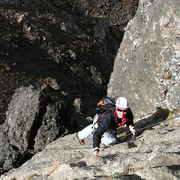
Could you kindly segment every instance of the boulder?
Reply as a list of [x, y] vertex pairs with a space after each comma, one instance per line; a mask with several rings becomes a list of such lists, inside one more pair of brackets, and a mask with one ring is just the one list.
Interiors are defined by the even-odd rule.
[[[1, 138], [1, 151], [0, 156], [2, 167], [4, 171], [8, 170], [13, 167], [17, 167], [26, 160], [30, 158], [35, 153], [43, 149], [50, 143], [57, 139], [58, 137], [63, 136], [71, 132], [71, 133], [77, 128], [75, 123], [71, 117], [74, 108], [70, 101], [67, 97], [60, 96], [56, 91], [49, 87], [47, 87], [42, 90], [37, 90], [32, 86], [27, 87], [22, 87], [16, 90], [8, 107], [7, 116], [7, 121], [2, 125]], [[23, 155], [23, 159], [21, 158]]]

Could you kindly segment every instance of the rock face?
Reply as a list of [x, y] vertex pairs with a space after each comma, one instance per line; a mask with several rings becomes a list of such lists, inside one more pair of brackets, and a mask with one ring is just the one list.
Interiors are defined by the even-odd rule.
[[0, 160], [0, 173], [7, 171], [13, 167], [17, 167], [30, 158], [37, 152], [42, 150], [45, 146], [59, 137], [72, 133], [83, 127], [89, 123], [87, 119], [91, 119], [95, 112], [95, 104], [100, 97], [105, 95], [110, 75], [112, 71], [115, 57], [124, 33], [124, 28], [129, 20], [134, 16], [138, 4], [138, 0], [118, 2], [120, 0], [96, 1], [87, 0], [82, 3], [82, 1], [56, 0], [52, 1], [36, 0], [0, 0], [0, 89]]
[[[118, 3], [118, 1], [110, 0], [103, 3], [88, 0], [83, 3], [79, 1], [70, 1], [66, 0], [60, 1], [56, 0], [51, 2], [34, 0], [17, 1], [9, 1], [1, 0], [0, 19], [0, 33], [1, 37], [0, 42], [0, 71], [1, 75], [0, 80], [1, 89], [0, 98], [0, 123], [5, 122], [6, 117], [5, 113], [8, 109], [8, 105], [16, 88], [33, 85], [36, 88], [51, 84], [54, 80], [58, 86], [60, 93], [65, 94], [72, 98], [72, 103], [77, 98], [81, 98], [81, 110], [82, 114], [91, 115], [90, 107], [94, 106], [101, 96], [106, 95], [107, 85], [110, 75], [112, 71], [115, 57], [124, 33], [124, 28], [127, 23], [134, 15], [138, 5], [138, 1], [130, 1], [127, 3]], [[85, 119], [80, 116], [76, 119]], [[120, 19], [123, 14], [123, 20]], [[9, 3], [14, 5], [16, 6], [9, 5]]]
[[179, 113], [180, 98], [179, 94], [180, 84], [180, 70], [179, 65], [180, 61], [179, 46], [179, 32], [180, 28], [179, 7], [180, 3], [178, 0], [166, 1], [157, 0], [159, 1], [142, 0], [140, 2], [138, 10], [134, 18], [128, 24], [126, 28], [126, 32], [115, 60], [114, 69], [108, 85], [108, 96], [127, 96], [134, 113], [138, 117], [144, 116], [154, 111], [156, 107], [160, 107], [167, 108], [171, 111], [175, 111], [175, 113]]
[[166, 126], [162, 123], [150, 129], [145, 131], [140, 135], [139, 135], [135, 141], [124, 142], [123, 138], [120, 137], [121, 143], [105, 149], [100, 154], [98, 157], [93, 155], [92, 142], [92, 137], [87, 138], [84, 146], [80, 146], [75, 134], [67, 135], [66, 137], [60, 138], [47, 146], [43, 151], [36, 154], [32, 159], [28, 161], [20, 167], [12, 170], [1, 176], [1, 180], [8, 180], [12, 179], [17, 180], [27, 179], [40, 180], [42, 179], [47, 180], [56, 180], [63, 179], [61, 180], [84, 179], [117, 179], [121, 180], [128, 179], [126, 180], [133, 179], [138, 180], [145, 179], [149, 180], [153, 179], [157, 180], [162, 179], [171, 179], [178, 180], [180, 177], [180, 158], [179, 154], [180, 144], [180, 127], [172, 127]]
[[[1, 143], [0, 156], [1, 162], [3, 166], [3, 171], [8, 170], [13, 167], [14, 163], [22, 164], [25, 160], [30, 158], [34, 153], [44, 149], [46, 145], [55, 140], [59, 137], [74, 131], [73, 130], [73, 126], [76, 130], [76, 123], [72, 120], [70, 115], [72, 112], [73, 108], [71, 104], [68, 99], [56, 94], [57, 93], [52, 94], [52, 91], [47, 88], [41, 91], [33, 88], [35, 87], [29, 86], [31, 87], [22, 87], [16, 90], [9, 105], [7, 113], [7, 119], [2, 127], [0, 145]], [[24, 155], [23, 160], [18, 158]]]
[[[1, 173], [15, 167], [0, 177], [3, 180], [33, 179], [37, 180], [74, 179], [103, 179], [107, 178], [118, 179], [180, 179], [180, 162], [179, 151], [180, 147], [179, 108], [179, 51], [178, 46], [179, 10], [179, 1], [145, 0], [140, 1], [139, 7], [134, 19], [128, 23], [123, 41], [116, 57], [116, 51], [122, 39], [124, 28], [134, 14], [133, 4], [137, 5], [138, 1], [130, 1], [126, 7], [131, 7], [131, 10], [118, 11], [127, 1], [110, 0], [102, 1], [71, 1], [67, 0], [59, 1], [21, 1], [11, 1], [14, 6], [7, 4], [1, 4], [0, 45], [0, 83], [1, 87], [0, 98], [1, 116], [0, 137], [0, 159]], [[85, 146], [80, 146], [74, 133], [78, 128], [87, 124], [86, 117], [93, 115], [94, 111], [89, 110], [95, 104], [95, 100], [105, 94], [109, 76], [112, 70], [115, 57], [114, 69], [108, 87], [108, 95], [117, 97], [121, 95], [127, 96], [133, 111], [137, 117], [151, 114], [157, 106], [158, 111], [150, 117], [137, 120], [135, 126], [138, 132], [136, 141], [129, 141], [130, 135], [124, 137], [119, 134], [120, 143], [106, 149], [97, 157], [93, 156], [92, 137], [87, 138]], [[125, 19], [121, 18], [122, 13], [126, 15]], [[0, 1], [9, 3], [10, 1]]]

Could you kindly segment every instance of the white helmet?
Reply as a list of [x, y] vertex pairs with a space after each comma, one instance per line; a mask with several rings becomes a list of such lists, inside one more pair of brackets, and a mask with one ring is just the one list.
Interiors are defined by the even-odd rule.
[[129, 105], [127, 99], [124, 97], [119, 97], [116, 102], [116, 108], [129, 108]]

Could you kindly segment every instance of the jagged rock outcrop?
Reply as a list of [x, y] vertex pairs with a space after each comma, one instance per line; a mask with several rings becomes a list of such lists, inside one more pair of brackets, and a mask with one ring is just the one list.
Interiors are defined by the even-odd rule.
[[121, 143], [105, 149], [101, 152], [99, 157], [93, 156], [92, 141], [92, 137], [88, 138], [84, 146], [80, 146], [76, 137], [74, 134], [61, 138], [50, 144], [41, 152], [37, 153], [32, 159], [28, 161], [19, 168], [11, 170], [8, 173], [1, 176], [1, 180], [8, 180], [12, 179], [17, 180], [28, 179], [41, 180], [39, 179], [50, 180], [54, 180], [97, 179], [117, 179], [121, 180], [128, 179], [138, 180], [145, 179], [149, 180], [153, 179], [157, 180], [162, 179], [171, 179], [178, 180], [180, 177], [180, 158], [179, 154], [180, 144], [180, 127], [172, 127], [164, 125], [164, 121], [158, 125], [150, 128], [137, 137], [135, 141], [124, 142], [123, 138], [120, 137]]
[[[167, 108], [177, 115], [179, 115], [180, 109], [180, 99], [179, 95], [180, 83], [180, 71], [179, 62], [180, 64], [179, 43], [180, 17], [179, 10], [180, 2], [177, 0], [168, 1], [168, 0], [163, 1], [159, 0], [158, 1], [148, 0], [142, 0], [139, 5], [138, 11], [133, 19], [128, 24], [126, 28], [126, 32], [115, 60], [114, 68], [108, 87], [108, 96], [127, 96], [130, 102], [133, 111], [137, 117], [142, 117], [156, 110], [156, 107]], [[174, 124], [179, 124], [180, 122], [177, 118]]]
[[[8, 170], [13, 167], [14, 164], [20, 164], [31, 157], [35, 153], [44, 149], [46, 145], [53, 141], [57, 139], [57, 137], [63, 136], [77, 129], [76, 124], [71, 117], [71, 115], [73, 112], [73, 108], [71, 103], [67, 96], [64, 97], [56, 92], [52, 93], [51, 87], [47, 87], [41, 90], [36, 89], [32, 86], [29, 87], [22, 87], [16, 90], [9, 105], [7, 113], [7, 118], [5, 122], [2, 127], [0, 143], [1, 147], [0, 152], [0, 158], [2, 165], [3, 171]], [[25, 156], [20, 161], [21, 155]]]
[[126, 1], [119, 2], [118, 0], [98, 1], [94, 1], [88, 0], [83, 2], [66, 0], [58, 1], [28, 0], [0, 0], [0, 89], [0, 128], [0, 173], [7, 171], [13, 167], [17, 167], [30, 158], [38, 151], [43, 149], [47, 144], [68, 133], [72, 133], [78, 129], [83, 127], [89, 123], [86, 117], [94, 116], [95, 110], [95, 104], [100, 97], [106, 94], [106, 87], [113, 68], [114, 59], [118, 48], [124, 33], [124, 28], [127, 23], [134, 15], [138, 4], [138, 0]]

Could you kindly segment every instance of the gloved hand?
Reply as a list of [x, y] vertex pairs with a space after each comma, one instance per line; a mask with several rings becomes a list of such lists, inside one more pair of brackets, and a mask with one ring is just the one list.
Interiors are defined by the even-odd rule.
[[99, 151], [100, 151], [98, 147], [95, 147], [94, 150], [94, 155], [97, 156], [99, 155]]

